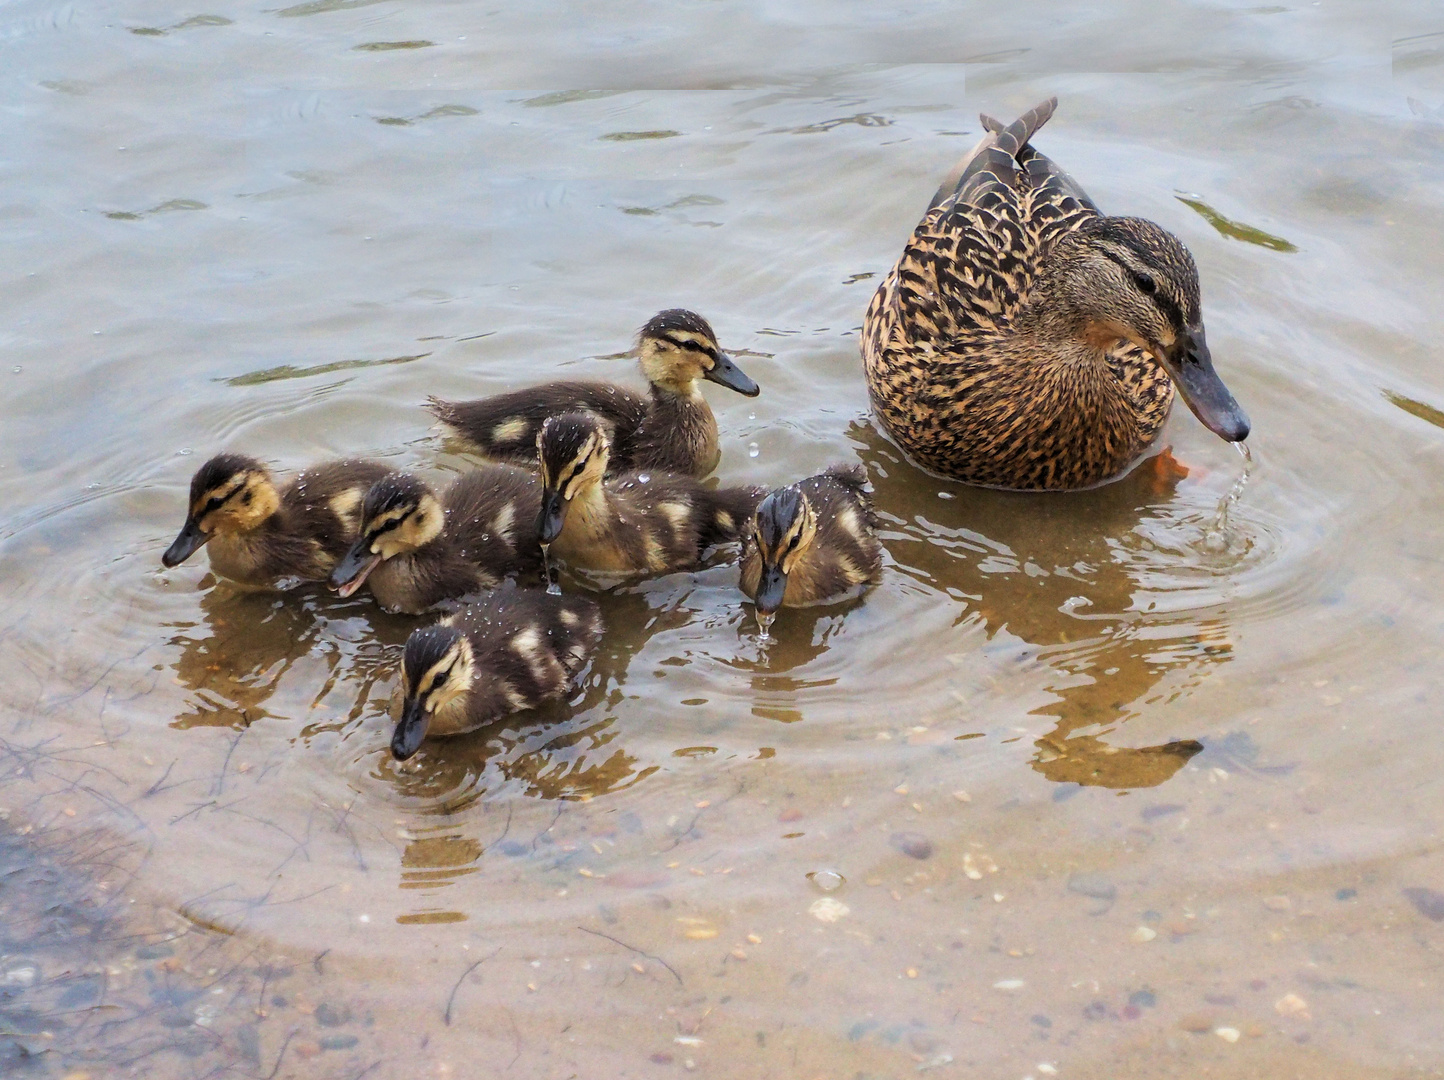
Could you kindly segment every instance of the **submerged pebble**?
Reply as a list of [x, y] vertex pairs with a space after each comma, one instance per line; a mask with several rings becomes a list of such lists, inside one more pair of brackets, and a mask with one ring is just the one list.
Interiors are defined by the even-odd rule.
[[1067, 886], [1069, 892], [1088, 898], [1090, 902], [1086, 909], [1088, 915], [1099, 916], [1110, 911], [1117, 897], [1117, 887], [1106, 875], [1096, 872], [1081, 872], [1070, 876]]
[[1413, 905], [1418, 912], [1426, 918], [1432, 921], [1444, 921], [1444, 893], [1427, 887], [1410, 887], [1402, 890], [1403, 894]]
[[912, 858], [922, 860], [930, 858], [934, 851], [933, 844], [928, 838], [919, 833], [913, 832], [897, 832], [890, 837], [889, 842], [895, 849]]
[[809, 907], [809, 912], [812, 916], [820, 921], [831, 923], [836, 922], [850, 913], [850, 908], [845, 904], [831, 897], [822, 897], [813, 902]]
[[314, 1018], [319, 1025], [327, 1027], [334, 1027], [343, 1025], [349, 1022], [352, 1018], [351, 1010], [344, 1006], [338, 1007], [326, 1002], [322, 1002], [315, 1007]]
[[1289, 993], [1275, 1002], [1275, 1010], [1279, 1015], [1287, 1017], [1307, 1020], [1311, 1018], [1308, 1007], [1307, 1002], [1296, 994]]

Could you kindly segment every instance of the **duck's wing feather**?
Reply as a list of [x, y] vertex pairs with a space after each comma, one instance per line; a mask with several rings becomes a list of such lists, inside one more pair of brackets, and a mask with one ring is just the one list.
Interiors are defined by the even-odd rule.
[[285, 521], [285, 531], [319, 544], [334, 562], [354, 540], [360, 525], [361, 509], [365, 494], [371, 485], [391, 471], [391, 466], [381, 462], [364, 459], [338, 459], [317, 463], [297, 473], [281, 490]]
[[878, 521], [870, 492], [867, 487], [867, 477], [865, 467], [858, 463], [832, 465], [820, 474], [818, 479], [841, 487], [851, 501], [855, 502], [862, 512], [864, 520], [869, 528], [877, 528]]
[[542, 560], [536, 533], [541, 494], [540, 483], [533, 474], [517, 466], [495, 463], [460, 475], [447, 489], [445, 500], [449, 531], [462, 557], [467, 561], [499, 575], [538, 568]]
[[1053, 113], [1057, 99], [1049, 99], [1005, 127], [987, 117], [988, 133], [973, 152], [954, 167], [908, 243], [891, 279], [883, 283], [873, 307], [893, 305], [895, 325], [915, 344], [950, 351], [958, 340], [1001, 331], [1030, 289], [1044, 256], [1058, 237], [1098, 211], [1078, 186], [1050, 161], [1029, 147], [1029, 139]]
[[594, 651], [604, 629], [600, 610], [594, 601], [578, 596], [552, 596], [536, 588], [497, 591], [463, 607], [449, 620], [471, 640], [478, 671], [467, 710], [473, 723], [481, 723], [521, 709], [533, 708], [564, 693]]
[[432, 397], [426, 407], [462, 439], [473, 444], [483, 455], [496, 460], [535, 464], [537, 435], [545, 418], [571, 411], [582, 411], [598, 416], [614, 441], [626, 441], [641, 425], [650, 407], [647, 396], [608, 383], [581, 381], [558, 381], [472, 401], [446, 401]]
[[748, 531], [747, 526], [761, 501], [767, 494], [767, 488], [749, 485], [703, 489], [706, 502], [701, 527], [701, 541], [703, 547], [737, 541]]

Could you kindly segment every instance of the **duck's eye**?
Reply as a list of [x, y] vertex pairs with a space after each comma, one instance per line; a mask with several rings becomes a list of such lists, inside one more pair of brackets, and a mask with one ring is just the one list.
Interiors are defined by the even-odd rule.
[[1152, 296], [1157, 291], [1157, 282], [1149, 273], [1134, 273], [1134, 280], [1138, 289], [1146, 295]]
[[201, 514], [208, 514], [220, 508], [225, 502], [228, 496], [214, 496], [206, 502]]

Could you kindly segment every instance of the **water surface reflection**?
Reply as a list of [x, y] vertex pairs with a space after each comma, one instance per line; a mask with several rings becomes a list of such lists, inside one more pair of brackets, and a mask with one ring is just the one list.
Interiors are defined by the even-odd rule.
[[1232, 656], [1227, 624], [1216, 594], [1195, 594], [1191, 607], [1155, 614], [1147, 595], [1179, 588], [1199, 591], [1196, 582], [1158, 580], [1147, 568], [1145, 524], [1170, 524], [1180, 485], [1190, 473], [1166, 450], [1147, 460], [1120, 481], [1070, 497], [982, 490], [934, 478], [911, 465], [866, 422], [852, 427], [868, 468], [878, 511], [889, 526], [886, 545], [899, 571], [913, 576], [961, 601], [957, 625], [981, 623], [989, 639], [1008, 638], [1024, 646], [1019, 656], [1054, 672], [1044, 683], [1057, 700], [1029, 714], [1057, 718], [1054, 729], [1039, 740], [1033, 767], [1053, 781], [1119, 788], [1156, 786], [1169, 778], [1203, 747], [1191, 737], [1147, 747], [1120, 747], [1105, 738], [1144, 707], [1182, 692]]

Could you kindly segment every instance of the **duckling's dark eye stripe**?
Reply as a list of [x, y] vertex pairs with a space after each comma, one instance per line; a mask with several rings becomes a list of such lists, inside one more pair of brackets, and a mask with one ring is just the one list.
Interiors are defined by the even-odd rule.
[[[1181, 310], [1173, 300], [1157, 288], [1156, 279], [1149, 278], [1155, 281], [1154, 291], [1151, 292], [1140, 285], [1140, 290], [1148, 296], [1172, 326], [1181, 328], [1185, 325]], [[1114, 252], [1106, 248], [1098, 248], [1104, 256], [1119, 266], [1137, 283], [1144, 275], [1130, 266]]]
[[556, 486], [558, 490], [564, 487], [583, 471], [593, 455], [593, 451], [588, 451], [585, 455], [573, 461], [570, 470], [560, 477]]
[[230, 488], [218, 494], [211, 495], [197, 513], [197, 517], [203, 516], [218, 509], [245, 487], [244, 483], [236, 483]]
[[715, 351], [705, 343], [692, 338], [682, 339], [668, 335], [664, 338], [674, 346], [680, 349], [686, 349], [701, 352], [715, 358]]
[[373, 538], [377, 537], [394, 530], [400, 526], [401, 522], [405, 519], [405, 515], [389, 518], [376, 527], [368, 529], [367, 535]]

